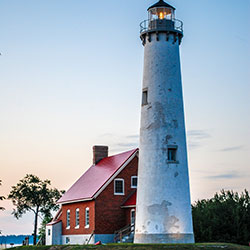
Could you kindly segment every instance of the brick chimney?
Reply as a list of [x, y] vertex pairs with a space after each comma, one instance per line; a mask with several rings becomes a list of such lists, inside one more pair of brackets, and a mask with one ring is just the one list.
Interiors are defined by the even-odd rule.
[[106, 157], [108, 157], [108, 146], [93, 146], [93, 164], [95, 165], [101, 160]]

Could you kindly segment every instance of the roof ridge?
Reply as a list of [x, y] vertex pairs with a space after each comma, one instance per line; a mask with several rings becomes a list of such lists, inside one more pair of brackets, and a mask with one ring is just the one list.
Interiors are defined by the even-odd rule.
[[96, 164], [94, 166], [94, 163], [91, 167], [93, 166], [95, 167], [99, 165], [103, 160], [113, 157], [116, 157], [123, 154], [127, 154], [127, 153], [131, 152], [131, 153], [136, 151], [140, 149], [139, 148], [135, 148], [137, 149], [134, 149], [123, 152], [109, 156], [105, 157], [102, 159]]
[[139, 150], [138, 148], [136, 149], [125, 152], [124, 151], [124, 155], [126, 153], [132, 152], [131, 153], [128, 158], [124, 160], [122, 164], [120, 164], [120, 167], [116, 169], [116, 170], [105, 182], [97, 191], [93, 196], [94, 197], [107, 183], [115, 177], [117, 172], [123, 167], [126, 162], [130, 160], [130, 158]]
[[106, 186], [119, 172], [123, 170], [123, 169], [136, 155], [139, 149], [138, 148], [131, 150], [111, 156], [106, 157], [99, 162], [95, 165], [90, 166], [81, 176], [81, 177], [76, 180], [67, 191], [58, 201], [58, 203], [70, 203], [77, 202], [85, 200], [91, 200], [98, 196]]

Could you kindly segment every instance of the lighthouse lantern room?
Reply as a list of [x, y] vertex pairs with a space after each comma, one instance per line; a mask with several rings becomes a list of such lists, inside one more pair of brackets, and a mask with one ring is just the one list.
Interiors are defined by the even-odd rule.
[[145, 38], [151, 39], [151, 34], [155, 32], [156, 32], [157, 36], [157, 40], [158, 38], [159, 31], [165, 31], [169, 38], [170, 33], [175, 34], [175, 40], [177, 40], [177, 37], [180, 44], [183, 36], [183, 24], [181, 20], [175, 19], [175, 8], [168, 4], [163, 1], [159, 1], [159, 2], [155, 4], [148, 8], [148, 19], [143, 21], [140, 25], [141, 39], [144, 45], [146, 41]]
[[149, 21], [150, 19], [151, 21], [157, 19], [163, 20], [164, 19], [170, 20], [174, 20], [175, 10], [175, 8], [168, 4], [162, 1], [160, 1], [160, 2], [148, 8]]

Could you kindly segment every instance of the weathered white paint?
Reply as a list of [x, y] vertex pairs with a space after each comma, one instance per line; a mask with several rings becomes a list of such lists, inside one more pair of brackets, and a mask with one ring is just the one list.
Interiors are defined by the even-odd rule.
[[[114, 241], [114, 234], [94, 234], [92, 237], [91, 234], [82, 234], [78, 235], [63, 235], [62, 238], [62, 244], [65, 245], [71, 245], [78, 244], [83, 245], [88, 243], [88, 240], [89, 242], [89, 244], [93, 244], [96, 242], [100, 241], [103, 243], [113, 243]], [[90, 238], [91, 237], [91, 241], [89, 241]]]
[[[48, 245], [52, 245], [52, 237], [51, 233], [52, 229], [52, 225], [50, 225], [48, 226], [47, 224], [46, 229], [46, 235], [45, 244]], [[50, 233], [51, 234], [48, 233], [49, 231]]]
[[[62, 243], [62, 222], [58, 222], [58, 223], [51, 225], [47, 225], [46, 228], [46, 245], [61, 245]], [[50, 230], [50, 235], [49, 233]]]
[[[81, 234], [77, 235], [63, 235], [62, 238], [62, 244], [64, 245], [69, 244], [67, 245], [81, 244], [79, 245], [86, 244], [87, 244], [88, 241], [91, 235], [92, 234]], [[94, 237], [92, 237], [89, 243], [90, 244], [94, 244]]]
[[[190, 243], [194, 242], [191, 210], [187, 155], [183, 103], [179, 48], [179, 41], [174, 42], [174, 34], [170, 35], [168, 42], [166, 38], [166, 33], [160, 33], [157, 40], [156, 33], [151, 33], [151, 42], [146, 41], [145, 45], [144, 58], [143, 90], [148, 89], [148, 104], [141, 107], [140, 149], [138, 179], [138, 185], [136, 215], [135, 243], [153, 243], [157, 242], [162, 243]], [[169, 146], [177, 146], [177, 163], [168, 163], [167, 151]]]

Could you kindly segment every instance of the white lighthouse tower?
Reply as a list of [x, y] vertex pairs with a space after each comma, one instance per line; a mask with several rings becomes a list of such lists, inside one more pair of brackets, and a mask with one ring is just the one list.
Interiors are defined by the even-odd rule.
[[141, 32], [140, 36], [144, 46], [144, 70], [142, 95], [139, 166], [136, 217], [135, 234], [134, 243], [193, 243], [194, 239], [191, 210], [189, 180], [185, 128], [179, 49], [183, 35], [182, 22], [175, 19], [175, 8], [161, 0], [148, 9], [149, 19], [141, 23]]

